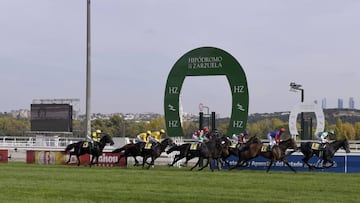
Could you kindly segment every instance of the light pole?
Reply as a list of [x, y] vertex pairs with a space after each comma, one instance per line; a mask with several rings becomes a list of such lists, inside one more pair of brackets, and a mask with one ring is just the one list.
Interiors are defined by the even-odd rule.
[[91, 130], [91, 105], [90, 101], [91, 97], [91, 59], [90, 55], [91, 57], [90, 36], [90, 0], [87, 0], [87, 32], [86, 36], [87, 40], [86, 47], [87, 49], [86, 54], [86, 136], [84, 136], [88, 139], [92, 139], [90, 138]]
[[[301, 101], [303, 104], [304, 100], [304, 89], [301, 87], [303, 86], [294, 82], [291, 82], [290, 85], [290, 91], [291, 91], [295, 92], [300, 90], [301, 92]], [[304, 132], [305, 134], [304, 127], [304, 114], [305, 113], [301, 112], [301, 139], [304, 139]]]

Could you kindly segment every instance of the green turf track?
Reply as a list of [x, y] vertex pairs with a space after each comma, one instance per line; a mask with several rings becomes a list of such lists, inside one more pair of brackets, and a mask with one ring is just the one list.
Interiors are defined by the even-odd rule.
[[78, 203], [85, 202], [169, 202], [173, 203], [178, 202], [220, 202], [224, 203], [233, 202], [350, 202], [360, 202], [360, 174], [323, 173], [303, 172], [274, 172], [267, 173], [263, 171], [229, 171], [225, 170], [212, 172], [207, 169], [203, 171], [189, 171], [189, 168], [169, 168], [165, 166], [157, 166], [148, 170], [134, 167], [120, 168], [61, 166], [32, 165], [21, 163], [0, 164], [0, 202], [48, 202], [74, 202]]

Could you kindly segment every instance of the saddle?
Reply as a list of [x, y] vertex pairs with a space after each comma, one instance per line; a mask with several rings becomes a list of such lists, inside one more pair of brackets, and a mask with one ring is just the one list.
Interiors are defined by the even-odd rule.
[[267, 152], [271, 151], [270, 146], [271, 145], [264, 145], [262, 146], [261, 147], [261, 152]]
[[90, 152], [95, 151], [93, 150], [99, 149], [99, 144], [96, 142], [92, 143], [92, 142], [85, 141], [82, 146], [84, 148], [88, 148]]
[[153, 143], [149, 142], [145, 144], [144, 149], [151, 149], [153, 145]]
[[201, 143], [191, 143], [190, 148], [190, 150], [197, 150]]
[[313, 150], [324, 151], [326, 148], [326, 144], [314, 142], [314, 143], [311, 144], [311, 149]]
[[234, 148], [239, 148], [240, 145], [237, 143], [230, 143], [232, 144], [228, 147], [232, 148], [236, 149]]

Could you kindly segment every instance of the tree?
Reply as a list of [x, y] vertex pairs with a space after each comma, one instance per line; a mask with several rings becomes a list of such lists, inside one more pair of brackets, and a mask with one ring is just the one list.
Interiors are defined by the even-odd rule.
[[355, 127], [355, 138], [353, 139], [358, 140], [360, 139], [360, 122], [356, 122], [355, 125], [354, 129]]

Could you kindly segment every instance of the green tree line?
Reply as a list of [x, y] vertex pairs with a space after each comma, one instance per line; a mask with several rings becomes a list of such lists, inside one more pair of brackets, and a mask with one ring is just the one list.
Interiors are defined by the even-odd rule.
[[[166, 129], [164, 117], [157, 118], [150, 121], [126, 121], [119, 115], [115, 115], [108, 119], [96, 119], [91, 122], [92, 129], [99, 129], [108, 134], [115, 137], [128, 137], [132, 138], [142, 132], [149, 130], [153, 131], [155, 130]], [[30, 119], [16, 118], [9, 116], [2, 116], [0, 119], [0, 136], [27, 136], [27, 132], [30, 131]], [[272, 118], [270, 119], [266, 119], [260, 120], [254, 123], [248, 123], [246, 128], [250, 131], [250, 135], [256, 135], [265, 140], [268, 132], [275, 129], [284, 128], [288, 129], [288, 123], [276, 118]], [[360, 140], [360, 121], [353, 124], [347, 122], [343, 123], [341, 119], [338, 119], [336, 124], [330, 125], [326, 122], [325, 126], [325, 130], [334, 129], [337, 136], [330, 139], [337, 139], [346, 138], [350, 140]], [[193, 121], [184, 121], [183, 126], [185, 138], [191, 138], [192, 134], [198, 127], [198, 123]], [[73, 123], [74, 135], [80, 137], [85, 134], [85, 122], [76, 120]], [[224, 123], [217, 125], [217, 128], [221, 132], [225, 134], [228, 124]], [[284, 137], [290, 137], [289, 132], [286, 132]], [[301, 129], [299, 125], [297, 129]], [[314, 134], [315, 129], [313, 129]]]

